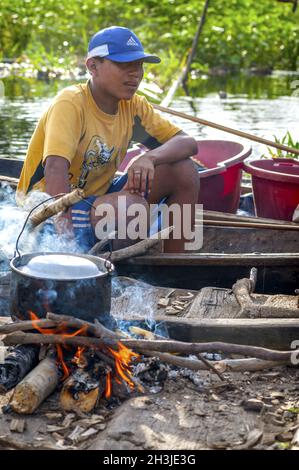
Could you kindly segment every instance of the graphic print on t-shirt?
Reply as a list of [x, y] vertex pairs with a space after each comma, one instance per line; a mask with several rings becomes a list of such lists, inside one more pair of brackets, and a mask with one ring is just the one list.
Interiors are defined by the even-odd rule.
[[91, 140], [85, 153], [78, 184], [78, 188], [82, 188], [86, 185], [88, 175], [90, 171], [97, 169], [110, 162], [112, 155], [114, 151], [114, 146], [110, 148], [103, 142], [99, 136], [94, 136]]

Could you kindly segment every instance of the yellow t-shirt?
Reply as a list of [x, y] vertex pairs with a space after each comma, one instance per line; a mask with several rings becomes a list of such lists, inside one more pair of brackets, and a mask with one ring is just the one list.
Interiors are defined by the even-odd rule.
[[142, 143], [151, 149], [156, 147], [165, 142], [181, 130], [157, 113], [144, 97], [135, 94], [131, 100], [120, 100], [117, 114], [109, 115], [100, 110], [93, 99], [88, 82], [66, 88], [58, 94], [49, 108], [40, 119], [30, 141], [26, 157], [17, 190], [17, 200], [20, 204], [30, 190], [45, 190], [44, 163], [47, 156], [52, 155], [63, 157], [69, 161], [69, 178], [71, 188], [84, 188], [86, 196], [105, 194], [111, 183], [114, 175], [126, 153], [130, 142], [134, 141]]

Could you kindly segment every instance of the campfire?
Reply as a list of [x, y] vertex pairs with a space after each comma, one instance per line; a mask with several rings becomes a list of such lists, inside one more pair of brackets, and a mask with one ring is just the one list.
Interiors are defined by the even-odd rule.
[[[27, 366], [23, 368], [18, 377], [8, 372], [1, 384], [2, 391], [11, 389], [16, 385], [10, 404], [12, 410], [19, 413], [33, 413], [44, 399], [56, 389], [60, 389], [60, 406], [66, 411], [75, 411], [90, 412], [101, 398], [108, 400], [112, 397], [114, 388], [123, 387], [126, 392], [143, 391], [143, 387], [133, 378], [131, 370], [132, 364], [140, 360], [141, 356], [122, 344], [120, 335], [107, 329], [103, 325], [87, 323], [75, 318], [52, 314], [48, 314], [48, 319], [39, 319], [33, 311], [28, 313], [32, 320], [11, 324], [12, 329], [17, 331], [6, 336], [5, 344], [19, 344], [15, 350], [11, 354], [17, 360], [21, 360], [20, 355]], [[17, 385], [16, 382], [23, 378], [22, 374], [27, 376]], [[29, 345], [24, 349], [24, 344]], [[26, 373], [33, 368], [29, 374]]]
[[[0, 367], [0, 394], [14, 389], [7, 409], [20, 414], [32, 414], [46, 398], [55, 391], [59, 392], [59, 406], [66, 412], [88, 413], [94, 410], [100, 402], [108, 405], [134, 394], [142, 393], [166, 379], [168, 374], [172, 375], [180, 370], [190, 370], [189, 377], [206, 368], [218, 376], [221, 381], [226, 382], [229, 378], [222, 374], [226, 371], [243, 370], [260, 370], [274, 363], [285, 364], [290, 362], [292, 351], [276, 351], [258, 347], [215, 342], [211, 343], [186, 343], [156, 336], [140, 328], [132, 327], [131, 331], [139, 338], [133, 338], [119, 331], [112, 331], [97, 321], [92, 323], [71, 316], [48, 313], [46, 318], [41, 319], [33, 312], [29, 312], [30, 320], [14, 322], [0, 327], [0, 334], [4, 334], [3, 342], [5, 346], [14, 346]], [[209, 361], [201, 354], [204, 352], [217, 352], [250, 356], [245, 359], [222, 359], [218, 361]]]

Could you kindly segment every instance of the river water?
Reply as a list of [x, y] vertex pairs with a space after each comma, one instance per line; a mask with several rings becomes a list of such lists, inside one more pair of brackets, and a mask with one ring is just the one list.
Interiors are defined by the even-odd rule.
[[[289, 130], [295, 141], [299, 141], [299, 75], [287, 72], [277, 72], [270, 76], [254, 76], [246, 75], [215, 77], [203, 77], [190, 81], [190, 97], [179, 96], [172, 102], [171, 107], [184, 112], [237, 129], [252, 133], [267, 139], [282, 138]], [[28, 143], [38, 119], [58, 91], [71, 83], [59, 80], [45, 81], [15, 77], [8, 77], [0, 80], [2, 95], [0, 93], [0, 157], [24, 159]], [[185, 131], [198, 138], [228, 139], [242, 142], [241, 138], [184, 120], [169, 115], [169, 119], [181, 126]], [[267, 147], [251, 142], [253, 150], [251, 158], [258, 158], [262, 155], [267, 153]]]

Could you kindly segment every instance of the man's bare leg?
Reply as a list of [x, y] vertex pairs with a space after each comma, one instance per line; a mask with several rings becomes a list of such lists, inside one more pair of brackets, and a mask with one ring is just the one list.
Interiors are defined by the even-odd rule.
[[[162, 164], [155, 167], [155, 171], [152, 190], [147, 200], [149, 204], [158, 203], [162, 198], [167, 197], [167, 204], [170, 205], [176, 203], [180, 206], [182, 211], [183, 204], [191, 204], [191, 227], [193, 227], [195, 222], [195, 205], [198, 201], [199, 187], [200, 183], [198, 174], [193, 163], [189, 158], [172, 164]], [[164, 241], [164, 248], [166, 252], [184, 252], [184, 245], [187, 241], [183, 236], [182, 239], [171, 239]], [[171, 213], [170, 215], [170, 224], [173, 223]], [[183, 235], [182, 228], [181, 228], [181, 232]]]
[[[104, 204], [109, 204], [113, 207], [116, 216], [116, 220], [107, 221], [112, 225], [110, 226], [115, 226], [115, 230], [117, 230], [120, 223], [124, 224], [123, 226], [127, 227], [129, 223], [135, 216], [127, 216], [127, 209], [133, 204], [140, 204], [144, 206], [146, 210], [147, 216], [147, 222], [149, 219], [149, 207], [147, 201], [143, 197], [138, 194], [132, 194], [128, 191], [124, 190], [123, 191], [107, 194], [97, 198], [93, 204], [94, 207], [91, 209], [90, 218], [93, 229], [96, 230], [96, 226], [101, 220], [104, 216], [96, 215], [96, 209], [99, 205]], [[120, 249], [133, 244], [140, 240], [131, 240], [127, 238], [123, 240], [118, 239], [113, 241], [113, 249], [115, 250]], [[119, 196], [125, 196], [126, 210], [121, 212], [121, 220], [117, 219], [118, 212]]]

